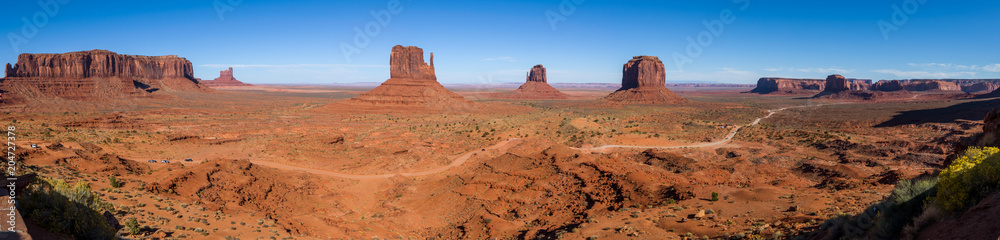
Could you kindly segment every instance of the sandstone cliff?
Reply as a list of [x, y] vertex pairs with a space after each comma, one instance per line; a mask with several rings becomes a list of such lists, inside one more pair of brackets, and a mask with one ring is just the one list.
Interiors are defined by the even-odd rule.
[[665, 67], [661, 60], [654, 56], [636, 56], [623, 65], [622, 87], [604, 98], [609, 101], [630, 104], [663, 104], [682, 103], [688, 101], [677, 95], [665, 87]]
[[251, 84], [247, 84], [240, 81], [234, 78], [233, 73], [233, 69], [231, 66], [228, 70], [224, 70], [220, 71], [220, 77], [216, 78], [213, 80], [205, 80], [201, 81], [202, 84], [209, 87], [225, 87], [248, 86], [252, 86]]
[[837, 92], [850, 90], [852, 89], [851, 84], [846, 78], [840, 75], [831, 75], [826, 78], [824, 92]]
[[6, 76], [0, 84], [0, 90], [3, 94], [4, 103], [23, 103], [38, 99], [46, 99], [59, 98], [71, 100], [96, 101], [112, 98], [126, 98], [146, 96], [156, 91], [202, 91], [206, 90], [193, 77], [192, 63], [187, 60], [174, 55], [164, 56], [143, 56], [118, 54], [104, 49], [60, 54], [20, 54], [16, 64], [12, 65], [8, 63], [5, 70]]
[[756, 88], [755, 88], [749, 92], [762, 94], [775, 93], [783, 93], [792, 94], [796, 93], [817, 92], [822, 91], [825, 86], [825, 80], [821, 79], [802, 79], [780, 78], [760, 78], [757, 83]]
[[564, 94], [547, 83], [546, 69], [540, 64], [534, 66], [528, 72], [526, 82], [520, 86], [517, 90], [509, 92], [505, 92], [490, 94], [489, 97], [511, 99], [567, 99], [568, 95]]
[[463, 110], [472, 108], [475, 104], [459, 95], [444, 88], [436, 79], [433, 63], [433, 54], [431, 53], [431, 64], [424, 63], [423, 50], [414, 46], [405, 47], [398, 45], [393, 47], [390, 56], [390, 78], [374, 89], [348, 100], [344, 101], [344, 104], [380, 107], [388, 106], [415, 107], [435, 109]]

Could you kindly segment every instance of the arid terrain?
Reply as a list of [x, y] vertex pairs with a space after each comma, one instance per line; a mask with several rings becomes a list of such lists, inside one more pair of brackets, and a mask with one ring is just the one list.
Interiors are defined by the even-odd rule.
[[[116, 219], [136, 218], [144, 228], [142, 236], [157, 238], [374, 238], [520, 238], [679, 239], [687, 237], [791, 236], [812, 230], [825, 220], [842, 213], [854, 214], [884, 198], [898, 180], [936, 172], [963, 139], [980, 131], [986, 110], [996, 105], [996, 99], [934, 100], [915, 99], [891, 104], [810, 99], [807, 95], [767, 95], [733, 93], [749, 89], [678, 90], [689, 102], [675, 105], [624, 105], [598, 100], [476, 100], [476, 105], [501, 110], [464, 113], [405, 111], [374, 113], [339, 112], [327, 106], [358, 95], [365, 90], [324, 87], [256, 86], [211, 92], [178, 92], [173, 99], [148, 99], [110, 107], [95, 103], [56, 109], [30, 104], [4, 108], [3, 122], [17, 127], [21, 145], [38, 144], [20, 154], [23, 166], [44, 178], [89, 182], [102, 201], [112, 203]], [[604, 94], [610, 90], [566, 90], [571, 99]], [[599, 147], [607, 145], [680, 147], [671, 149]], [[111, 187], [109, 175], [124, 183], [120, 188]], [[456, 91], [459, 95], [475, 97], [478, 90]], [[730, 141], [721, 142], [735, 127], [741, 127]], [[754, 120], [785, 107], [751, 127]], [[704, 147], [684, 147], [713, 142], [720, 143]]]

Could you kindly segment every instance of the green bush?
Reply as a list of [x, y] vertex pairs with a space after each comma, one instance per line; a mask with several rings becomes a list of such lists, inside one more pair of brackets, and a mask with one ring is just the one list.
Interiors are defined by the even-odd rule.
[[937, 193], [931, 200], [943, 209], [949, 211], [958, 211], [979, 201], [998, 189], [1000, 185], [1000, 154], [1000, 149], [993, 147], [972, 147], [966, 151], [949, 166], [940, 173], [940, 180]]
[[119, 188], [123, 186], [123, 183], [117, 180], [115, 176], [111, 175], [113, 176], [109, 176], [109, 181], [110, 185], [114, 188]]
[[719, 198], [719, 193], [715, 192], [712, 192], [711, 195], [711, 201], [717, 201], [719, 200], [718, 196]]
[[126, 229], [129, 233], [131, 235], [137, 235], [139, 234], [141, 229], [138, 222], [135, 218], [130, 218], [126, 221], [125, 225]]
[[30, 218], [36, 223], [52, 232], [70, 235], [78, 239], [114, 239], [116, 231], [108, 223], [100, 212], [105, 209], [112, 208], [110, 204], [102, 202], [92, 191], [88, 183], [84, 181], [78, 181], [74, 187], [70, 187], [64, 180], [40, 180], [32, 184], [26, 192], [24, 201], [19, 201], [23, 216]]

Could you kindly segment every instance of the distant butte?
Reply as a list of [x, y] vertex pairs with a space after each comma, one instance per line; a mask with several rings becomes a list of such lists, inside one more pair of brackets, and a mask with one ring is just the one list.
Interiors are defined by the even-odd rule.
[[379, 86], [354, 98], [344, 101], [345, 104], [367, 106], [388, 106], [417, 107], [433, 109], [445, 109], [456, 110], [472, 108], [475, 104], [459, 95], [444, 88], [436, 79], [433, 61], [433, 53], [430, 54], [430, 65], [424, 62], [423, 49], [413, 46], [403, 46], [397, 45], [392, 48], [390, 59], [390, 78]]
[[490, 97], [510, 99], [567, 99], [568, 95], [559, 91], [547, 83], [547, 78], [546, 69], [540, 64], [531, 68], [527, 73], [526, 82], [514, 91], [497, 93], [490, 95]]
[[233, 73], [233, 68], [229, 66], [228, 70], [224, 70], [220, 71], [220, 77], [216, 78], [213, 80], [204, 80], [200, 82], [209, 87], [223, 87], [246, 86], [252, 86], [251, 84], [247, 84], [240, 81], [234, 78]]
[[118, 54], [107, 50], [92, 50], [59, 54], [20, 54], [15, 65], [7, 64], [5, 69], [6, 77], [0, 80], [0, 90], [3, 94], [3, 104], [19, 104], [46, 99], [59, 99], [97, 102], [109, 99], [120, 99], [152, 96], [154, 93], [180, 91], [207, 91], [193, 76], [192, 62], [174, 55], [162, 56], [146, 56]]
[[635, 56], [623, 66], [622, 87], [604, 98], [609, 101], [630, 104], [674, 104], [687, 102], [687, 100], [677, 95], [665, 87], [665, 67], [661, 60], [654, 56]]

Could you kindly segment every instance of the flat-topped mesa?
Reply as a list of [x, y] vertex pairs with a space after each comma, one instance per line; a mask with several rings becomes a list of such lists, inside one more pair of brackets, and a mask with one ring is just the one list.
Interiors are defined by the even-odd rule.
[[430, 53], [430, 64], [428, 65], [424, 60], [423, 50], [421, 48], [413, 46], [405, 46], [397, 45], [392, 48], [390, 59], [390, 74], [391, 78], [431, 79], [436, 81], [436, 78], [433, 61], [433, 53]]
[[757, 83], [756, 88], [750, 91], [752, 93], [756, 93], [765, 94], [777, 92], [778, 93], [790, 93], [813, 92], [817, 92], [822, 91], [825, 87], [825, 80], [821, 79], [798, 79], [786, 78], [766, 77], [764, 78], [760, 78]]
[[547, 80], [546, 69], [540, 64], [533, 66], [528, 72], [527, 78], [526, 82], [536, 82], [547, 83]]
[[193, 79], [193, 70], [191, 62], [175, 55], [159, 56], [146, 56], [118, 54], [107, 50], [91, 50], [58, 54], [20, 54], [16, 64], [6, 69], [6, 77], [13, 77], [70, 78], [113, 77], [158, 79], [171, 78], [180, 78]]
[[648, 104], [681, 103], [688, 101], [677, 95], [665, 87], [665, 68], [663, 63], [658, 57], [652, 56], [636, 56], [623, 65], [622, 84], [621, 88], [605, 97], [604, 99], [615, 102], [630, 104]]
[[16, 63], [12, 65], [8, 63], [5, 68], [5, 77], [0, 83], [0, 91], [5, 92], [3, 103], [8, 104], [17, 104], [30, 102], [35, 100], [59, 98], [69, 100], [92, 101], [102, 101], [106, 99], [118, 99], [149, 96], [149, 94], [163, 90], [174, 91], [202, 91], [206, 90], [193, 75], [193, 68], [191, 62], [175, 55], [159, 56], [144, 56], [119, 54], [105, 50], [91, 50], [58, 54], [20, 54]]
[[623, 66], [622, 89], [649, 87], [660, 88], [665, 88], [665, 68], [663, 63], [656, 56], [635, 56], [625, 64]]
[[834, 92], [847, 91], [852, 89], [852, 83], [842, 76], [837, 74], [829, 75], [826, 79], [825, 87], [824, 92]]
[[231, 66], [226, 70], [220, 71], [220, 77], [216, 78], [213, 80], [204, 80], [200, 82], [206, 86], [213, 87], [224, 87], [247, 86], [252, 86], [251, 84], [247, 84], [240, 81], [234, 78], [233, 72], [233, 68]]
[[381, 107], [389, 106], [418, 107], [433, 109], [458, 110], [468, 110], [474, 107], [474, 103], [455, 93], [448, 90], [436, 81], [433, 65], [433, 55], [431, 55], [431, 65], [424, 63], [423, 58], [423, 50], [417, 47], [411, 46], [405, 47], [397, 45], [392, 50], [390, 57], [390, 65], [391, 77], [379, 86], [354, 98], [344, 101], [345, 104], [354, 105]]

